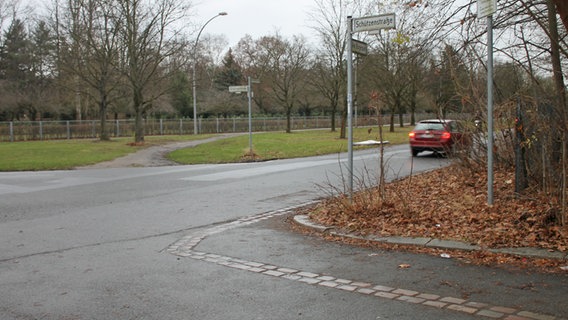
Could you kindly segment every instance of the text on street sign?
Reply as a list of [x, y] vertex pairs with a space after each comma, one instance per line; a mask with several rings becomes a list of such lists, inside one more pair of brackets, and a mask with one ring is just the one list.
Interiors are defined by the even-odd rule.
[[394, 13], [388, 14], [373, 16], [358, 18], [353, 19], [353, 23], [352, 30], [354, 32], [368, 31], [384, 29], [392, 29], [396, 28], [396, 17]]
[[361, 55], [368, 55], [368, 47], [367, 43], [353, 39], [352, 40], [352, 52]]
[[248, 92], [248, 86], [244, 85], [242, 86], [229, 86], [229, 92]]

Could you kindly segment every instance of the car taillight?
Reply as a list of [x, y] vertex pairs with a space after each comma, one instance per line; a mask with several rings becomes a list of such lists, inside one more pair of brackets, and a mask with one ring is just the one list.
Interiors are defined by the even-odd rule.
[[414, 139], [416, 134], [414, 133], [416, 132], [411, 132], [410, 131], [409, 136], [410, 139]]
[[444, 131], [441, 136], [441, 139], [445, 139], [448, 140], [452, 137], [451, 136], [450, 132]]

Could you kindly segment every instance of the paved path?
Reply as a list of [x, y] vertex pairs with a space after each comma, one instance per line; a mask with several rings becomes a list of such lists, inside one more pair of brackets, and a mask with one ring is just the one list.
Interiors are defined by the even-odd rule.
[[230, 134], [225, 134], [205, 139], [189, 141], [178, 142], [162, 145], [149, 147], [131, 154], [109, 161], [103, 162], [88, 166], [80, 167], [76, 169], [116, 168], [131, 167], [150, 167], [171, 166], [180, 165], [166, 158], [166, 155], [171, 152], [179, 149], [193, 147], [205, 143], [227, 138], [247, 134], [245, 133], [232, 133]]

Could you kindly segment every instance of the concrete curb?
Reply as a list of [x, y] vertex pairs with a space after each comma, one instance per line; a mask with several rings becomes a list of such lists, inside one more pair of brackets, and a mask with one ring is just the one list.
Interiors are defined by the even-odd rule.
[[[327, 233], [338, 236], [356, 239], [380, 242], [394, 244], [409, 245], [413, 245], [431, 248], [448, 249], [453, 249], [469, 251], [483, 250], [480, 246], [470, 244], [458, 241], [446, 240], [431, 238], [392, 237], [359, 236], [337, 232], [334, 227], [329, 227], [318, 224], [310, 220], [308, 215], [295, 215], [293, 219], [295, 223], [322, 233]], [[501, 253], [534, 258], [554, 259], [563, 260], [568, 260], [568, 253], [564, 253], [540, 248], [524, 247], [522, 248], [511, 248], [487, 249], [487, 251], [495, 253]]]

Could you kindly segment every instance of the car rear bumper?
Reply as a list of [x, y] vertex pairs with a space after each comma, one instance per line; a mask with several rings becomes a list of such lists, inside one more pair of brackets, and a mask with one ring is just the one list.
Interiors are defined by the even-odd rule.
[[421, 142], [411, 142], [410, 145], [411, 149], [419, 152], [424, 151], [444, 152], [450, 150], [451, 146], [451, 143], [441, 144], [442, 143]]

